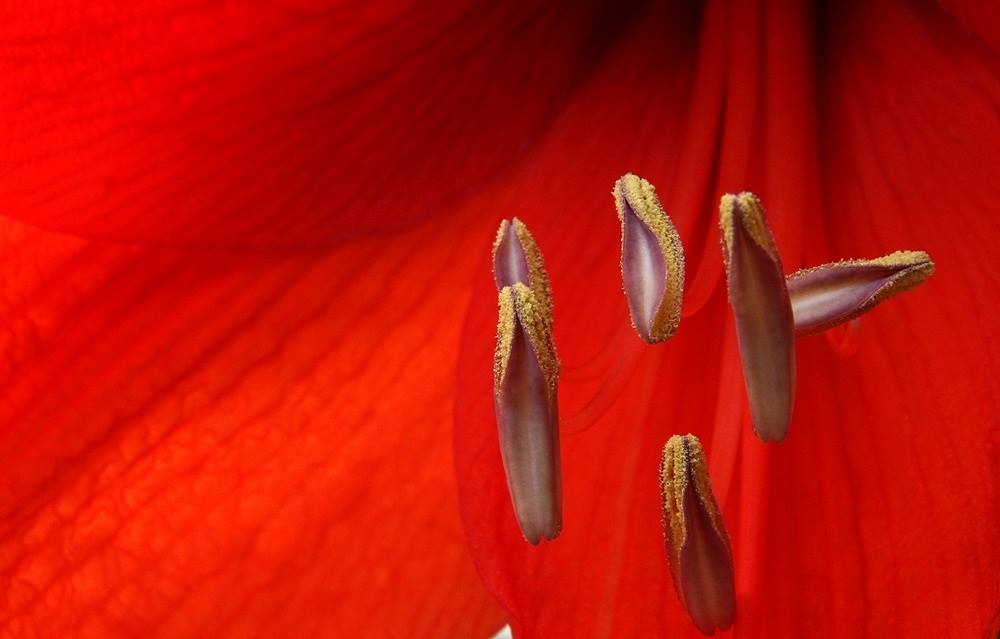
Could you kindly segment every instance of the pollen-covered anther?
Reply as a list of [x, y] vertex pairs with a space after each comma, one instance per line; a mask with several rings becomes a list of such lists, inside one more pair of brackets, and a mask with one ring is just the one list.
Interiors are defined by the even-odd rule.
[[[523, 225], [515, 220], [514, 224], [503, 223], [493, 252], [499, 290], [499, 315], [494, 365], [494, 398], [501, 454], [513, 507], [522, 534], [529, 543], [536, 544], [543, 538], [552, 540], [560, 533], [562, 522], [561, 488], [557, 394], [559, 363], [552, 336], [552, 307], [548, 289], [548, 280], [538, 251]], [[507, 267], [518, 257], [522, 258], [527, 279], [511, 279], [506, 276], [519, 271]], [[511, 247], [503, 242], [516, 242], [516, 248], [503, 253]], [[522, 232], [518, 233], [515, 225], [520, 225]]]
[[764, 441], [782, 441], [786, 436], [791, 416], [795, 381], [794, 344], [794, 324], [791, 303], [777, 249], [767, 223], [763, 206], [754, 194], [745, 192], [736, 195], [726, 194], [720, 202], [720, 224], [727, 279], [728, 294], [734, 317], [745, 386], [747, 391], [754, 431]]
[[684, 283], [684, 257], [682, 245], [674, 225], [661, 206], [652, 184], [642, 178], [632, 174], [626, 174], [617, 181], [612, 192], [622, 230], [622, 248], [621, 265], [624, 288], [632, 323], [641, 338], [648, 343], [657, 343], [668, 339], [674, 335], [680, 322]]
[[840, 261], [798, 271], [786, 278], [794, 315], [796, 334], [808, 334], [823, 331], [858, 317], [888, 298], [917, 286], [933, 274], [934, 265], [927, 253], [920, 251], [898, 251], [875, 259], [856, 259]]
[[713, 493], [702, 446], [695, 435], [672, 436], [664, 446], [660, 472], [661, 491], [664, 515], [665, 545], [671, 574], [678, 597], [697, 628], [706, 635], [712, 635], [717, 630], [725, 630], [732, 626], [735, 610], [734, 570], [730, 540]]
[[551, 318], [552, 310], [551, 287], [541, 254], [533, 237], [527, 228], [518, 218], [514, 217], [511, 221], [503, 220], [500, 225], [493, 246], [493, 267], [495, 280], [498, 291], [517, 282], [525, 283], [533, 292], [538, 302], [545, 306], [547, 315]]

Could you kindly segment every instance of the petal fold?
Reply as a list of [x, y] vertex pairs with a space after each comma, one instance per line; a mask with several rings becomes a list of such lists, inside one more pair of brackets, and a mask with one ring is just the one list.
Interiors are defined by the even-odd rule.
[[360, 235], [406, 227], [469, 197], [533, 146], [617, 30], [607, 27], [595, 38], [592, 29], [601, 3], [502, 5], [469, 1], [420, 3], [317, 0], [267, 3], [191, 1], [134, 2], [109, 0], [93, 11], [58, 0], [40, 0], [9, 14], [0, 26], [0, 70], [5, 87], [0, 97], [0, 142], [5, 160], [0, 176], [0, 208], [6, 214], [49, 230], [95, 238], [159, 244], [281, 248], [323, 247]]

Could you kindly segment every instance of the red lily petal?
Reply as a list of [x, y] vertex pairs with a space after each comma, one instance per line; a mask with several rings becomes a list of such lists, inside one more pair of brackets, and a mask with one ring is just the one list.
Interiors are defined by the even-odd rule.
[[[468, 251], [457, 226], [422, 228], [398, 237], [355, 243], [335, 251], [299, 256], [126, 247], [56, 236], [0, 219], [2, 313], [7, 327], [2, 343], [0, 469], [0, 625], [10, 635], [55, 637], [96, 636], [178, 637], [319, 636], [383, 637], [402, 627], [407, 636], [486, 636], [501, 625], [500, 612], [479, 584], [463, 546], [453, 493], [448, 428], [454, 362], [437, 354], [454, 351], [468, 284]], [[415, 287], [398, 276], [408, 268], [430, 276], [437, 286]]]
[[[735, 637], [994, 637], [1000, 591], [997, 577], [995, 429], [1000, 392], [991, 369], [997, 358], [995, 301], [981, 292], [997, 280], [996, 231], [986, 214], [1000, 197], [993, 155], [1000, 141], [995, 115], [997, 68], [981, 42], [930, 6], [832, 5], [817, 17], [797, 3], [769, 3], [766, 11], [749, 1], [735, 4], [730, 17], [710, 3], [701, 22], [712, 43], [702, 45], [697, 68], [725, 74], [726, 64], [713, 64], [720, 42], [732, 42], [722, 149], [715, 168], [705, 164], [675, 172], [678, 148], [700, 148], [689, 137], [717, 126], [709, 80], [699, 75], [688, 94], [680, 86], [665, 100], [657, 94], [691, 69], [693, 44], [670, 30], [692, 25], [649, 11], [582, 92], [518, 181], [496, 198], [498, 218], [509, 204], [532, 228], [549, 264], [554, 296], [556, 339], [564, 365], [560, 393], [563, 427], [564, 529], [557, 541], [531, 549], [521, 541], [506, 495], [489, 403], [493, 293], [489, 277], [490, 225], [483, 224], [480, 274], [463, 340], [456, 419], [456, 458], [464, 523], [481, 576], [508, 611], [517, 637], [698, 636], [671, 593], [656, 497], [657, 451], [670, 433], [692, 432], [704, 441], [713, 480], [734, 545], [738, 597]], [[719, 173], [712, 197], [725, 190], [754, 189], [766, 203], [786, 269], [846, 256], [879, 254], [900, 248], [919, 248], [933, 254], [940, 270], [933, 281], [862, 322], [856, 356], [844, 359], [820, 337], [800, 341], [799, 391], [791, 435], [783, 445], [770, 449], [752, 439], [739, 385], [735, 343], [710, 257], [722, 262], [710, 245], [687, 260], [696, 275], [686, 311], [702, 308], [664, 349], [645, 349], [631, 333], [614, 276], [616, 230], [595, 207], [590, 181], [609, 175], [634, 170], [656, 183], [687, 247], [702, 235], [701, 197], [661, 176]], [[696, 100], [712, 126], [684, 121], [688, 99]], [[813, 24], [823, 25], [818, 50], [810, 37]], [[670, 206], [679, 193], [698, 206]], [[689, 142], [676, 145], [682, 125]]]
[[113, 1], [73, 6], [63, 0], [43, 0], [8, 12], [0, 28], [0, 70], [5, 88], [0, 99], [0, 143], [4, 156], [0, 195], [4, 213], [49, 229], [100, 238], [216, 245], [323, 245], [352, 234], [401, 226], [469, 194], [528, 148], [585, 72], [602, 41], [615, 32], [597, 3], [554, 6], [550, 4], [313, 2], [246, 3]]
[[[809, 618], [826, 620], [829, 636], [994, 637], [1000, 628], [987, 628], [1000, 609], [996, 568], [1000, 563], [996, 534], [996, 405], [1000, 395], [995, 381], [997, 304], [981, 290], [1000, 278], [996, 257], [997, 228], [982, 212], [994, 209], [1000, 195], [994, 158], [1000, 135], [996, 119], [998, 65], [979, 54], [982, 48], [945, 16], [870, 5], [830, 16], [831, 37], [853, 44], [829, 60], [825, 110], [829, 225], [809, 241], [810, 264], [832, 257], [913, 246], [928, 250], [942, 266], [938, 277], [912, 296], [884, 305], [885, 316], [862, 319], [855, 356], [842, 360], [817, 337], [800, 341], [801, 388], [795, 421], [805, 426], [774, 454], [769, 491], [769, 524], [763, 562], [773, 574], [787, 575], [761, 603], [760, 618], [781, 621], [774, 636], [813, 634]], [[802, 612], [788, 616], [787, 601]]]

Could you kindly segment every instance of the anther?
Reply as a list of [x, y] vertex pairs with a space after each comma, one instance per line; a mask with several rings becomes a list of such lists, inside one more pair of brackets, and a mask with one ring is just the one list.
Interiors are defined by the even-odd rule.
[[499, 315], [494, 366], [494, 398], [501, 454], [514, 510], [522, 534], [529, 543], [537, 544], [542, 538], [553, 540], [561, 530], [562, 516], [558, 416], [556, 396], [559, 371], [559, 363], [552, 337], [552, 308], [547, 276], [536, 245], [524, 225], [515, 219], [513, 223], [502, 222], [494, 250], [494, 266], [499, 292]]
[[919, 251], [898, 251], [880, 258], [865, 260], [856, 259], [840, 261], [798, 271], [786, 278], [794, 316], [796, 334], [809, 334], [825, 330], [860, 316], [890, 297], [919, 285], [934, 272], [934, 265], [927, 253]]
[[643, 178], [627, 173], [616, 182], [612, 193], [622, 228], [622, 251], [621, 264], [624, 288], [633, 325], [641, 338], [648, 343], [656, 343], [669, 339], [677, 330], [680, 320], [684, 281], [684, 260], [683, 249], [677, 231], [661, 206], [652, 185]]
[[516, 217], [511, 220], [502, 220], [493, 247], [493, 261], [495, 281], [498, 291], [517, 282], [523, 283], [531, 289], [539, 303], [545, 306], [544, 314], [551, 318], [552, 310], [551, 287], [541, 254], [533, 237], [525, 225]]
[[737, 195], [727, 194], [722, 198], [720, 206], [720, 224], [729, 298], [734, 316], [745, 385], [749, 401], [754, 432], [764, 441], [782, 441], [786, 436], [790, 420], [794, 395], [795, 374], [794, 351], [794, 323], [791, 304], [779, 256], [760, 201], [753, 193], [744, 192]]
[[660, 476], [663, 506], [666, 550], [671, 574], [678, 597], [697, 628], [706, 635], [712, 635], [717, 630], [725, 630], [732, 625], [735, 612], [735, 592], [733, 562], [730, 540], [713, 493], [702, 446], [695, 435], [672, 436], [663, 449]]

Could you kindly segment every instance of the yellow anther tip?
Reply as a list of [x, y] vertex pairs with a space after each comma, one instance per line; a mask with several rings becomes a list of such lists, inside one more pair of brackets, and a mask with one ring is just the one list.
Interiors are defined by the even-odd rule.
[[686, 490], [690, 487], [695, 491], [695, 495], [702, 504], [717, 535], [728, 545], [729, 541], [720, 512], [714, 498], [706, 459], [702, 445], [696, 436], [688, 434], [671, 436], [663, 448], [662, 455], [660, 483], [666, 521], [665, 526], [671, 538], [671, 550], [679, 555], [685, 541], [686, 534], [684, 501]]
[[720, 228], [722, 232], [724, 256], [728, 270], [730, 255], [735, 239], [734, 235], [737, 222], [742, 227], [753, 242], [768, 253], [775, 262], [780, 264], [780, 258], [771, 232], [767, 222], [765, 209], [760, 199], [752, 192], [745, 191], [737, 194], [724, 194], [720, 201]]
[[559, 375], [560, 364], [552, 336], [552, 318], [547, 304], [541, 300], [533, 289], [519, 282], [511, 286], [505, 287], [499, 292], [497, 338], [494, 362], [494, 383], [499, 388], [506, 373], [515, 331], [520, 327], [531, 346], [544, 377], [551, 397], [554, 397]]

